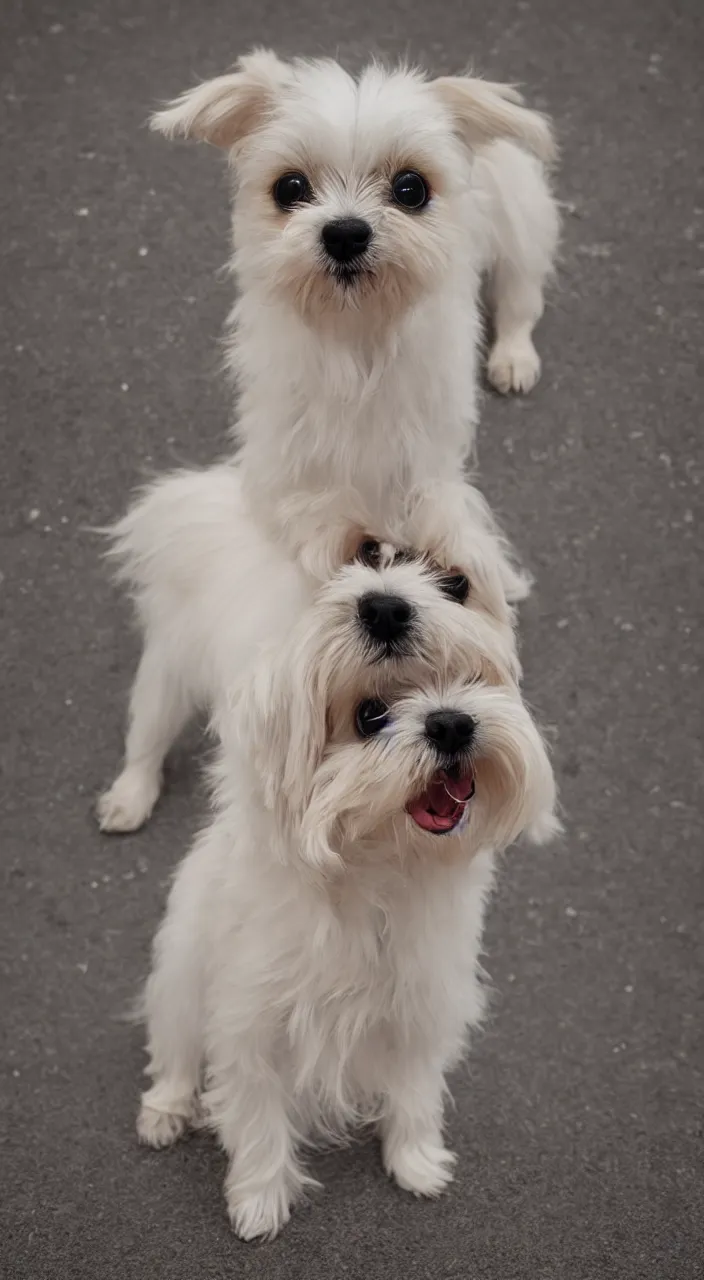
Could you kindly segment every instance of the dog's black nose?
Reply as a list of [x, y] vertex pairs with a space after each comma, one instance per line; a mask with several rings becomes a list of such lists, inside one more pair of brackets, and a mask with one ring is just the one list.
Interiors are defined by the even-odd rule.
[[425, 736], [439, 752], [448, 755], [454, 755], [469, 747], [475, 732], [476, 724], [471, 716], [462, 712], [446, 709], [430, 712], [425, 721]]
[[371, 592], [361, 597], [358, 603], [358, 615], [365, 629], [374, 640], [387, 644], [400, 640], [408, 633], [413, 613], [412, 606], [403, 598], [388, 594]]
[[338, 262], [346, 263], [361, 255], [368, 247], [372, 238], [372, 228], [367, 222], [359, 218], [348, 217], [334, 220], [326, 223], [322, 230], [322, 240], [325, 248], [330, 256]]

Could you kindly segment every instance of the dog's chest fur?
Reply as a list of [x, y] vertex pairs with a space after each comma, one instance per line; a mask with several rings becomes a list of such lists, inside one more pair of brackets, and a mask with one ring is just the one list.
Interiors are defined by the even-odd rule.
[[261, 306], [248, 294], [235, 311], [236, 336], [230, 349], [241, 392], [238, 434], [242, 441], [242, 463], [249, 491], [260, 493], [269, 510], [278, 501], [284, 506], [292, 493], [304, 491], [313, 495], [335, 488], [354, 488], [373, 517], [394, 519], [393, 506], [401, 510], [409, 491], [430, 481], [456, 477], [471, 446], [476, 409], [476, 355], [478, 318], [473, 299], [475, 285], [466, 271], [461, 279], [422, 305], [390, 333], [313, 333], [301, 322]]
[[374, 1106], [398, 1054], [429, 1044], [450, 1062], [462, 1051], [467, 1027], [479, 1020], [484, 1002], [477, 962], [486, 894], [491, 880], [491, 858], [481, 854], [469, 867], [437, 867], [437, 874], [379, 874], [379, 869], [363, 868], [352, 873], [341, 886], [322, 896], [305, 892], [300, 903], [289, 903], [290, 933], [286, 940], [276, 931], [287, 955], [270, 971], [273, 1001], [281, 1011], [280, 1066], [304, 1109], [316, 1098], [322, 1115], [345, 1122]]

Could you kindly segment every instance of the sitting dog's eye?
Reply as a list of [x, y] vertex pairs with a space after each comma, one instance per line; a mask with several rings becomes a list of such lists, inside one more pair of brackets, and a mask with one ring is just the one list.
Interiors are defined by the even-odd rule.
[[273, 198], [282, 210], [289, 210], [298, 204], [310, 201], [312, 197], [311, 185], [305, 175], [299, 172], [289, 172], [278, 178], [273, 188]]
[[390, 713], [387, 705], [381, 699], [366, 699], [359, 704], [355, 713], [355, 726], [360, 736], [364, 738], [372, 737], [381, 731], [388, 722]]
[[405, 209], [412, 211], [417, 211], [423, 208], [428, 202], [430, 198], [430, 190], [424, 178], [418, 173], [414, 171], [404, 171], [399, 173], [393, 178], [391, 190], [394, 201]]
[[449, 598], [459, 603], [463, 603], [467, 600], [470, 588], [468, 578], [462, 574], [455, 574], [442, 577], [439, 582], [440, 590]]
[[373, 539], [365, 539], [358, 548], [357, 553], [357, 559], [364, 565], [375, 568], [379, 566], [380, 552], [381, 548], [379, 542]]

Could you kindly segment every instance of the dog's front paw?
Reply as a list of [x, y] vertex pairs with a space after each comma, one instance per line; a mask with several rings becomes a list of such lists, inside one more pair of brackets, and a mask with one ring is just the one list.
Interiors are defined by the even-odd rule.
[[401, 1188], [418, 1196], [431, 1197], [438, 1197], [453, 1179], [452, 1169], [457, 1157], [441, 1145], [427, 1141], [415, 1143], [409, 1142], [394, 1146], [386, 1145], [384, 1151], [384, 1165], [387, 1173], [392, 1176]]
[[511, 392], [528, 393], [538, 381], [541, 370], [540, 358], [530, 338], [524, 338], [518, 341], [498, 341], [490, 353], [487, 366], [487, 376], [492, 385], [503, 395]]
[[168, 1081], [157, 1081], [142, 1097], [137, 1121], [137, 1134], [141, 1143], [158, 1149], [170, 1146], [180, 1138], [187, 1128], [197, 1128], [203, 1126], [204, 1118], [201, 1103], [194, 1093], [184, 1093], [182, 1089], [169, 1087]]
[[292, 1197], [284, 1175], [279, 1175], [258, 1192], [245, 1192], [235, 1184], [226, 1186], [226, 1200], [229, 1217], [236, 1234], [244, 1241], [250, 1242], [260, 1239], [272, 1240], [290, 1219]]
[[127, 833], [136, 831], [149, 819], [160, 792], [160, 779], [133, 766], [124, 770], [115, 781], [112, 787], [99, 798], [96, 807], [96, 813], [101, 831], [108, 833]]
[[140, 1109], [137, 1121], [137, 1132], [140, 1143], [150, 1146], [156, 1149], [161, 1149], [171, 1145], [178, 1140], [186, 1130], [188, 1123], [188, 1118], [178, 1113], [158, 1110], [143, 1104]]

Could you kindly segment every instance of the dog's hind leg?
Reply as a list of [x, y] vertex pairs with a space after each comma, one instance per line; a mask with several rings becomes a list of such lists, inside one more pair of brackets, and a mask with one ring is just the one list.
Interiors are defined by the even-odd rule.
[[543, 312], [543, 296], [541, 283], [526, 277], [510, 263], [504, 262], [495, 266], [491, 285], [495, 339], [487, 361], [487, 375], [492, 385], [503, 394], [530, 391], [538, 380], [541, 372], [541, 360], [532, 338], [533, 329]]
[[492, 202], [491, 259], [488, 288], [495, 337], [488, 357], [487, 372], [490, 381], [501, 393], [530, 391], [540, 377], [541, 363], [531, 335], [544, 310], [544, 286], [553, 269], [559, 233], [559, 216], [542, 167], [535, 159], [510, 143], [500, 142], [487, 149], [480, 161], [482, 182], [490, 193]]
[[148, 638], [131, 692], [124, 767], [110, 789], [101, 796], [97, 804], [98, 823], [103, 832], [122, 833], [135, 831], [147, 821], [160, 794], [164, 758], [193, 710], [188, 694], [177, 674], [169, 666], [168, 649]]
[[207, 841], [213, 838], [210, 831], [197, 844], [180, 868], [170, 893], [167, 912], [155, 939], [152, 970], [144, 991], [142, 1011], [146, 1021], [150, 1062], [147, 1070], [153, 1081], [151, 1088], [143, 1094], [137, 1122], [139, 1141], [156, 1148], [170, 1145], [191, 1125], [196, 1125], [200, 1118], [198, 1096], [203, 1048], [203, 1008], [204, 1004], [202, 943], [206, 925], [204, 921], [202, 860], [207, 856]]

